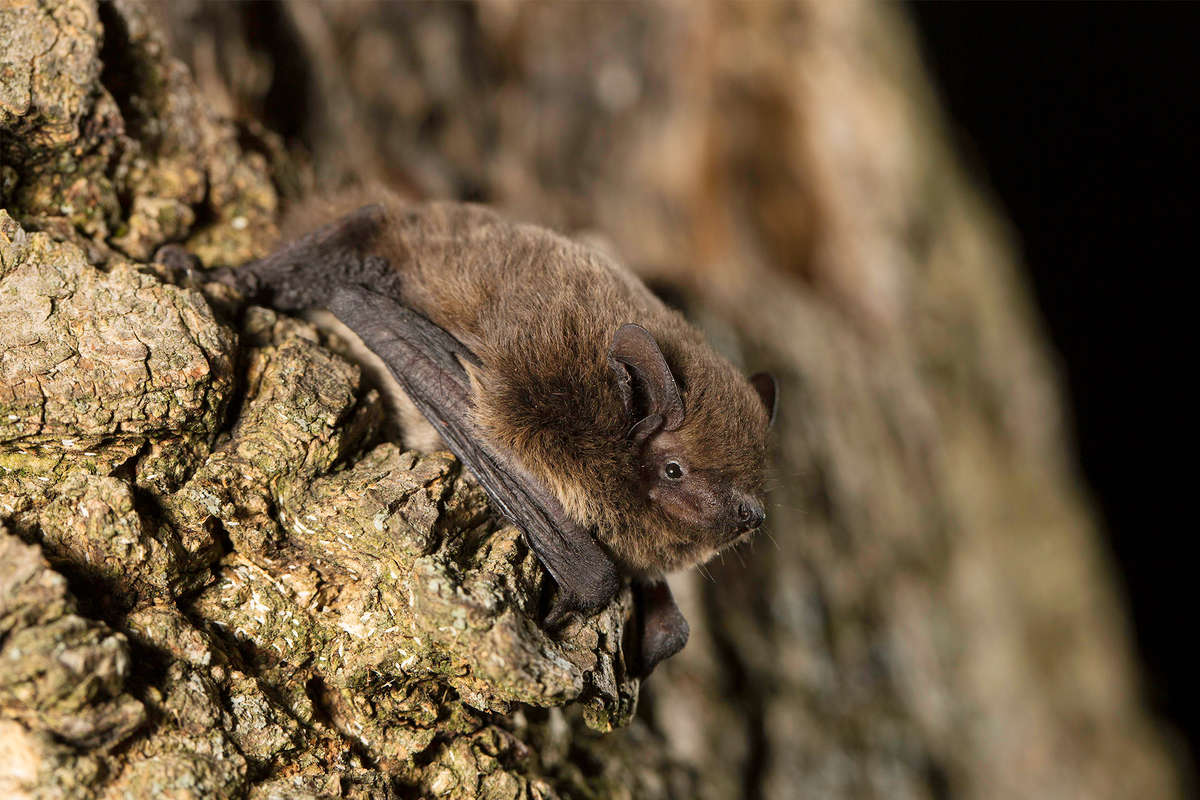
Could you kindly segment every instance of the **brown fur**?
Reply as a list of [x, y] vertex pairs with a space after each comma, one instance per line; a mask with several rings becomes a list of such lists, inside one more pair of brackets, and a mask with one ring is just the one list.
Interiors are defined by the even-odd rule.
[[[758, 394], [736, 368], [716, 353], [681, 315], [667, 308], [635, 276], [603, 254], [541, 228], [511, 223], [483, 207], [446, 203], [407, 205], [394, 198], [387, 200], [388, 223], [369, 249], [385, 258], [399, 272], [399, 300], [450, 332], [478, 356], [480, 365], [469, 368], [474, 389], [475, 423], [494, 445], [517, 458], [534, 475], [553, 490], [571, 517], [596, 530], [598, 538], [627, 570], [644, 576], [697, 563], [739, 538], [733, 530], [685, 524], [649, 499], [645, 474], [646, 453], [628, 442], [631, 424], [607, 355], [616, 329], [630, 321], [646, 328], [657, 342], [680, 388], [686, 417], [671, 439], [686, 456], [691, 470], [712, 483], [761, 502], [768, 418]], [[361, 194], [325, 205], [320, 214], [349, 210], [365, 199]], [[298, 215], [304, 228], [312, 228], [317, 214], [309, 207]]]

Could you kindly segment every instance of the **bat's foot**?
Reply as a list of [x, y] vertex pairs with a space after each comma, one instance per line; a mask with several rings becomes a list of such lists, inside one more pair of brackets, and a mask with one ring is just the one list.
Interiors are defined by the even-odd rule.
[[652, 583], [634, 582], [635, 614], [635, 627], [629, 662], [632, 674], [640, 678], [648, 677], [657, 664], [676, 654], [685, 646], [690, 632], [689, 625], [676, 604], [665, 580], [660, 580]]
[[165, 244], [154, 253], [154, 261], [165, 269], [171, 281], [183, 287], [199, 290], [207, 283], [220, 283], [230, 288], [245, 298], [252, 298], [258, 290], [258, 282], [255, 276], [249, 272], [225, 267], [205, 271], [199, 258], [188, 252], [181, 244]]
[[245, 300], [256, 300], [262, 291], [260, 282], [254, 274], [247, 270], [243, 270], [224, 267], [211, 270], [204, 274], [204, 281], [209, 282], [223, 284], [241, 295]]
[[179, 283], [192, 278], [203, 270], [199, 258], [186, 250], [183, 246], [176, 243], [160, 246], [154, 254], [154, 261], [170, 270], [177, 278]]

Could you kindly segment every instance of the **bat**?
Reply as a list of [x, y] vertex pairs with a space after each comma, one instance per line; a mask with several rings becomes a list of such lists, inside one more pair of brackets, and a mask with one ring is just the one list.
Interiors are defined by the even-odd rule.
[[629, 576], [633, 581], [638, 628], [630, 655], [631, 670], [642, 677], [685, 645], [689, 629], [662, 577], [664, 572], [696, 564], [751, 535], [764, 521], [763, 487], [768, 432], [776, 405], [776, 381], [765, 372], [746, 379], [678, 313], [668, 308], [633, 274], [600, 252], [536, 226], [511, 223], [484, 207], [453, 203], [367, 204], [279, 247], [270, 255], [230, 273], [247, 294], [286, 312], [324, 307], [385, 363], [391, 375], [463, 464], [471, 470], [500, 512], [518, 526], [558, 587], [544, 624], [555, 629], [573, 614], [591, 615], [610, 603]]

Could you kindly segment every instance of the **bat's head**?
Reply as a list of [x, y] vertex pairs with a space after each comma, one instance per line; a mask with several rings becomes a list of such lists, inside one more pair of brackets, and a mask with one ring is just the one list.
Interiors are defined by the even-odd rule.
[[608, 360], [617, 377], [631, 425], [628, 439], [637, 463], [632, 507], [643, 511], [612, 549], [633, 570], [651, 572], [690, 566], [743, 539], [761, 526], [765, 518], [764, 481], [767, 431], [775, 413], [776, 385], [770, 374], [760, 373], [747, 380], [705, 345], [704, 357], [690, 359], [695, 373], [682, 389], [652, 334], [638, 325], [623, 325], [614, 336]]

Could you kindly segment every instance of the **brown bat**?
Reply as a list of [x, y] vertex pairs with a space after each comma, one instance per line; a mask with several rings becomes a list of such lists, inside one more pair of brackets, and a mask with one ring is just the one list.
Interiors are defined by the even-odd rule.
[[775, 406], [775, 381], [764, 372], [747, 380], [678, 313], [666, 307], [635, 276], [599, 252], [538, 227], [510, 223], [483, 207], [450, 203], [412, 204], [366, 205], [236, 271], [237, 280], [250, 292], [286, 312], [325, 307], [379, 356], [411, 400], [479, 481], [502, 513], [522, 529], [532, 549], [557, 582], [558, 594], [546, 621], [553, 627], [575, 612], [591, 614], [608, 604], [620, 589], [622, 573], [633, 577], [640, 624], [630, 668], [642, 676], [685, 644], [689, 630], [661, 577], [663, 572], [700, 563], [762, 525], [767, 432]]

